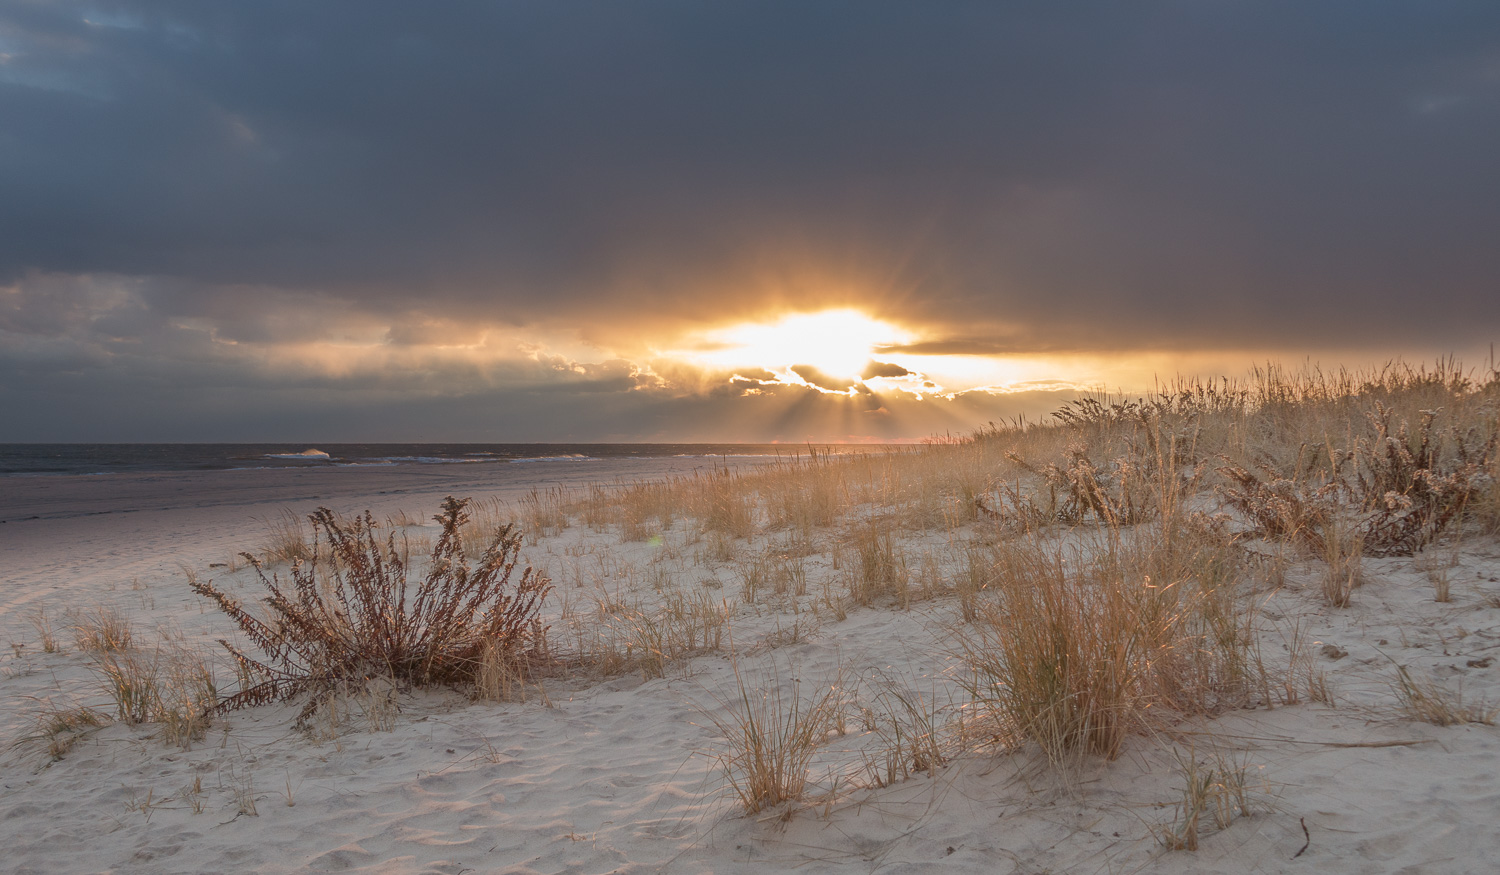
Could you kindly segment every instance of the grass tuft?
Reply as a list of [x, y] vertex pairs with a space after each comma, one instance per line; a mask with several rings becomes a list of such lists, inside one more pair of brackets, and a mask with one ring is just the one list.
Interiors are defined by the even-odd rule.
[[1398, 665], [1395, 690], [1404, 713], [1411, 718], [1439, 726], [1470, 724], [1494, 725], [1500, 709], [1482, 703], [1466, 703], [1461, 692], [1448, 689], [1436, 681], [1415, 679], [1406, 667]]
[[1200, 833], [1207, 821], [1218, 830], [1226, 829], [1237, 817], [1249, 817], [1254, 813], [1247, 779], [1250, 769], [1247, 761], [1216, 752], [1205, 762], [1200, 762], [1194, 750], [1184, 754], [1179, 750], [1176, 755], [1184, 785], [1176, 819], [1170, 827], [1155, 830], [1158, 841], [1168, 850], [1196, 851], [1199, 847]]
[[81, 706], [62, 708], [49, 705], [34, 716], [34, 731], [18, 740], [11, 746], [17, 747], [40, 742], [53, 762], [63, 759], [79, 741], [101, 728], [110, 724], [111, 720], [107, 715], [92, 708]]
[[1128, 735], [1167, 717], [1165, 712], [1208, 713], [1244, 702], [1252, 686], [1250, 608], [1234, 596], [1240, 569], [1230, 545], [1202, 533], [1176, 533], [1162, 539], [1138, 533], [1129, 538], [1112, 529], [1091, 547], [1065, 547], [1031, 538], [998, 546], [989, 587], [972, 601], [973, 620], [958, 629], [957, 642], [972, 674], [970, 692], [1004, 738], [1037, 743], [1051, 762], [1060, 765], [1083, 753], [1115, 758]]
[[754, 814], [782, 805], [794, 804], [805, 797], [811, 760], [835, 723], [840, 701], [840, 686], [837, 681], [805, 697], [794, 680], [791, 691], [784, 691], [779, 677], [768, 682], [748, 685], [736, 666], [737, 691], [731, 696], [718, 699], [719, 708], [706, 714], [724, 739], [725, 749], [713, 755], [746, 814]]
[[116, 705], [116, 718], [130, 727], [142, 724], [160, 724], [162, 741], [188, 749], [193, 742], [202, 738], [211, 722], [210, 713], [217, 702], [217, 687], [211, 671], [200, 655], [179, 647], [159, 647], [149, 654], [137, 650], [101, 653], [93, 668]]
[[72, 628], [76, 644], [80, 650], [93, 653], [115, 653], [124, 651], [130, 648], [133, 636], [130, 624], [118, 610], [108, 607], [98, 607], [79, 614], [75, 617]]
[[315, 547], [307, 537], [307, 530], [300, 517], [289, 508], [283, 508], [277, 517], [267, 522], [268, 532], [268, 540], [260, 551], [261, 561], [268, 565], [280, 563], [292, 563], [312, 560]]
[[46, 614], [45, 609], [39, 609], [27, 616], [28, 621], [37, 632], [43, 652], [48, 653], [54, 653], [59, 652], [61, 648], [50, 620]]

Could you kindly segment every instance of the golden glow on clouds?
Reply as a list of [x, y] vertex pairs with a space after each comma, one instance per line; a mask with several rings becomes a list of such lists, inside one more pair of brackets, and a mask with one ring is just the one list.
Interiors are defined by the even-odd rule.
[[[1145, 392], [1179, 374], [1214, 376], [1239, 373], [1239, 362], [1254, 360], [1255, 353], [1055, 353], [989, 355], [909, 353], [898, 349], [944, 336], [873, 317], [853, 307], [781, 316], [702, 329], [651, 355], [586, 340], [575, 331], [478, 323], [408, 314], [394, 320], [344, 312], [295, 311], [269, 319], [255, 331], [227, 337], [219, 320], [202, 317], [173, 319], [167, 345], [198, 357], [212, 351], [278, 378], [358, 380], [388, 388], [449, 394], [486, 389], [598, 384], [598, 391], [657, 391], [676, 397], [709, 396], [730, 386], [741, 396], [769, 396], [788, 388], [811, 388], [824, 395], [870, 400], [872, 405], [951, 401], [968, 392], [972, 398], [1093, 390]], [[288, 340], [289, 327], [307, 326], [304, 336]], [[868, 369], [872, 361], [895, 367]]]
[[784, 316], [772, 322], [745, 323], [705, 332], [696, 348], [680, 355], [703, 366], [730, 369], [741, 367], [783, 372], [794, 366], [808, 365], [831, 377], [856, 380], [871, 359], [873, 350], [878, 346], [910, 342], [910, 332], [850, 308]]

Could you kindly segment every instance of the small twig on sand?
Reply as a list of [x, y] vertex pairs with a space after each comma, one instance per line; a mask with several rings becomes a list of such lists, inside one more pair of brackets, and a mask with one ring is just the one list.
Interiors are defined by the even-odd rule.
[[1306, 840], [1302, 848], [1295, 853], [1291, 859], [1295, 859], [1301, 856], [1307, 850], [1310, 845], [1310, 833], [1305, 821], [1305, 817], [1299, 818]]

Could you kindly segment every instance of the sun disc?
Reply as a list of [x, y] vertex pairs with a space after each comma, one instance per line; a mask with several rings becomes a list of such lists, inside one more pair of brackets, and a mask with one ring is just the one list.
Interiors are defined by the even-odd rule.
[[874, 349], [885, 344], [905, 342], [910, 336], [899, 328], [853, 309], [841, 309], [784, 316], [772, 322], [744, 323], [710, 332], [705, 336], [712, 348], [697, 357], [705, 363], [727, 367], [750, 366], [778, 371], [801, 365], [810, 366], [829, 376], [852, 380], [857, 378], [871, 359]]

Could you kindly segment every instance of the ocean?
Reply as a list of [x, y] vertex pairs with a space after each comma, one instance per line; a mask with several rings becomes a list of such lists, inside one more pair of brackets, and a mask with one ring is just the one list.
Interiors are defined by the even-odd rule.
[[887, 447], [863, 445], [717, 444], [440, 444], [433, 443], [329, 444], [193, 444], [0, 444], [0, 476], [86, 475], [250, 469], [295, 469], [453, 465], [503, 465], [544, 461], [621, 461], [633, 459], [685, 458], [786, 457], [877, 451]]

